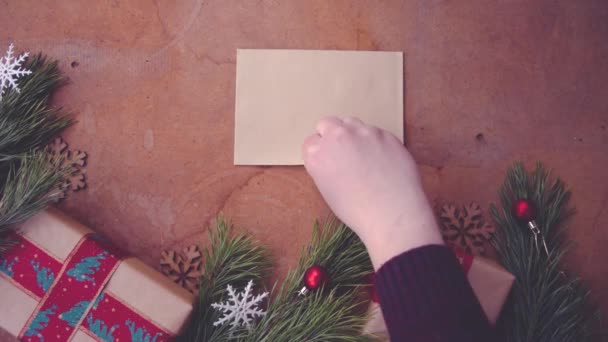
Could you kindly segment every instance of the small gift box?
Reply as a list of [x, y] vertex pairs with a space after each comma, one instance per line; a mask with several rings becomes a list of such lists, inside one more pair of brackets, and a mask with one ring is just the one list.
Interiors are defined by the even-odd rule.
[[[459, 262], [467, 276], [468, 280], [488, 319], [492, 324], [496, 323], [503, 305], [509, 293], [514, 280], [514, 276], [505, 270], [499, 265], [490, 259], [475, 256], [456, 250], [454, 252]], [[372, 294], [372, 303], [370, 307], [371, 317], [364, 329], [364, 334], [371, 334], [388, 338], [388, 332], [374, 291]]]
[[191, 312], [193, 300], [192, 295], [137, 259], [124, 257], [101, 237], [55, 210], [49, 210], [34, 217], [24, 223], [14, 238], [15, 244], [0, 256], [0, 300], [3, 304], [0, 308], [0, 326], [13, 335], [24, 341], [136, 341], [157, 342], [169, 340], [178, 333]]

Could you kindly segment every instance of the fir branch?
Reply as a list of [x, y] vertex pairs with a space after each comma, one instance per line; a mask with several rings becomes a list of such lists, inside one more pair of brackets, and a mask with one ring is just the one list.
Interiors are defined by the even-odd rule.
[[296, 341], [343, 341], [347, 342], [368, 341], [372, 338], [362, 335], [362, 328], [368, 317], [360, 312], [360, 306], [364, 303], [358, 301], [360, 292], [355, 289], [351, 289], [341, 294], [335, 288], [328, 292], [318, 291], [307, 294], [305, 298], [297, 298], [297, 294], [292, 293], [293, 300], [281, 300], [271, 305], [265, 318], [249, 332], [245, 332], [244, 336], [240, 336], [237, 340], [245, 342]]
[[226, 341], [230, 336], [229, 325], [214, 328], [213, 323], [220, 317], [219, 313], [212, 308], [210, 304], [222, 301], [226, 294], [227, 285], [238, 287], [244, 286], [249, 280], [253, 280], [256, 284], [260, 284], [263, 277], [269, 270], [270, 264], [266, 250], [259, 246], [248, 234], [240, 233], [233, 237], [229, 236], [233, 228], [221, 217], [216, 220], [216, 229], [209, 231], [210, 247], [203, 249], [204, 263], [203, 268], [204, 274], [200, 280], [200, 286], [199, 297], [191, 317], [191, 321], [184, 332], [177, 340], [182, 341]]
[[60, 109], [50, 107], [48, 103], [53, 92], [65, 82], [57, 66], [57, 62], [50, 62], [40, 54], [28, 59], [24, 67], [33, 72], [19, 79], [20, 93], [11, 88], [0, 101], [0, 252], [11, 242], [6, 240], [7, 234], [13, 229], [12, 225], [27, 219], [46, 207], [49, 202], [54, 200], [60, 195], [56, 187], [67, 174], [68, 170], [52, 164], [47, 160], [44, 148], [50, 139], [72, 123], [72, 119]]
[[[566, 207], [571, 194], [560, 179], [548, 182], [549, 174], [539, 163], [531, 176], [527, 173], [521, 163], [516, 163], [507, 173], [506, 179], [500, 190], [501, 208], [491, 204], [490, 210], [497, 227], [494, 238], [492, 242], [502, 263], [516, 278], [511, 294], [502, 314], [499, 326], [505, 341], [522, 342], [526, 341], [535, 342], [576, 342], [589, 340], [593, 323], [593, 311], [589, 307], [589, 291], [585, 290], [579, 278], [567, 275], [561, 269], [561, 262], [568, 248], [563, 235], [563, 222], [574, 212]], [[547, 242], [550, 254], [548, 258], [542, 248], [537, 248], [534, 243], [533, 236], [526, 223], [518, 222], [511, 212], [513, 201], [520, 198], [532, 199], [536, 206], [536, 222]]]
[[[329, 221], [322, 230], [316, 223], [311, 242], [303, 251], [298, 265], [295, 270], [289, 273], [280, 288], [273, 287], [273, 294], [265, 317], [249, 331], [244, 329], [231, 330], [230, 326], [213, 327], [213, 323], [218, 319], [218, 313], [211, 308], [212, 303], [221, 301], [225, 296], [225, 289], [228, 284], [238, 287], [243, 286], [249, 280], [259, 281], [269, 269], [265, 251], [255, 245], [249, 236], [242, 234], [232, 238], [229, 235], [230, 228], [223, 219], [219, 219], [216, 231], [211, 231], [210, 248], [205, 251], [205, 274], [201, 279], [200, 297], [186, 330], [178, 340], [191, 342], [196, 341], [204, 342], [234, 340], [244, 342], [277, 341], [369, 341], [369, 337], [360, 336], [367, 317], [360, 309], [362, 304], [367, 304], [360, 296], [365, 277], [373, 270], [365, 248], [353, 232], [344, 225], [340, 225], [335, 221]], [[301, 289], [304, 271], [314, 264], [324, 265], [332, 281], [322, 289], [311, 292], [305, 296], [298, 296], [297, 292]]]
[[38, 151], [7, 162], [6, 169], [6, 178], [2, 180], [0, 200], [0, 253], [11, 243], [7, 238], [7, 234], [13, 229], [13, 225], [29, 218], [45, 208], [49, 202], [54, 201], [60, 196], [61, 192], [58, 186], [70, 170], [49, 162], [46, 151]]
[[21, 89], [19, 93], [12, 89], [7, 92], [0, 103], [0, 162], [7, 161], [20, 158], [23, 154], [44, 146], [62, 130], [72, 124], [72, 119], [60, 108], [49, 107], [49, 100], [53, 92], [65, 83], [65, 79], [61, 74], [55, 61], [49, 62], [40, 53], [28, 59], [25, 68], [33, 71], [31, 74], [20, 78], [19, 85]]
[[[316, 222], [310, 244], [304, 249], [298, 265], [295, 270], [289, 273], [268, 308], [266, 316], [253, 329], [238, 337], [239, 341], [253, 342], [272, 341], [368, 341], [369, 337], [360, 336], [367, 317], [358, 308], [367, 303], [360, 296], [365, 277], [373, 271], [366, 249], [356, 235], [346, 226], [331, 220], [321, 230]], [[331, 282], [321, 289], [302, 297], [297, 295], [303, 284], [303, 275], [306, 269], [315, 264], [319, 264], [327, 270]]]

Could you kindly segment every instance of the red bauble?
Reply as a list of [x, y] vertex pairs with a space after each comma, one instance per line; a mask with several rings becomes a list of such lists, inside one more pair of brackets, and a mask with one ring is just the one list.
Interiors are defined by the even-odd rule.
[[514, 202], [512, 208], [513, 215], [519, 220], [522, 221], [529, 222], [534, 220], [536, 216], [536, 210], [535, 206], [531, 200], [525, 199], [519, 199]]
[[307, 269], [304, 275], [304, 283], [305, 287], [309, 290], [315, 290], [321, 287], [325, 283], [327, 282], [328, 278], [327, 271], [322, 267], [318, 265], [314, 265]]

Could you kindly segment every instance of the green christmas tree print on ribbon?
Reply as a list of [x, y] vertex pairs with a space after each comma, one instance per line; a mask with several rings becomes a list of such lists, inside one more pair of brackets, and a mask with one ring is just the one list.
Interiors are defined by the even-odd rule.
[[12, 268], [14, 264], [18, 261], [18, 257], [16, 257], [11, 261], [10, 262], [6, 259], [0, 257], [0, 261], [1, 259], [2, 261], [0, 264], [0, 272], [4, 273], [11, 278], [15, 277], [14, 276], [13, 270]]
[[[69, 310], [60, 314], [59, 318], [67, 322], [69, 326], [74, 327], [78, 324], [83, 316], [84, 316], [85, 312], [89, 306], [90, 301], [81, 301]], [[99, 303], [103, 300], [104, 295], [103, 293], [94, 300], [93, 304], [92, 309], [96, 309]], [[92, 318], [92, 313], [88, 315], [88, 318]]]
[[50, 269], [43, 267], [41, 268], [39, 263], [33, 260], [30, 262], [36, 274], [37, 285], [45, 292], [49, 289], [52, 284], [54, 280], [55, 276]]
[[126, 320], [125, 325], [128, 327], [131, 334], [131, 342], [156, 342], [158, 337], [162, 335], [158, 332], [153, 336], [150, 335], [145, 328], [140, 328], [142, 327], [136, 328], [135, 323], [128, 320]]
[[94, 279], [90, 276], [96, 273], [99, 269], [101, 265], [100, 260], [104, 260], [108, 254], [106, 250], [97, 255], [84, 258], [72, 268], [65, 273], [70, 276], [79, 282], [88, 281], [94, 284]]
[[60, 314], [59, 318], [67, 322], [70, 327], [76, 327], [76, 326], [83, 316], [90, 303], [89, 301], [81, 301], [69, 310]]
[[103, 299], [104, 297], [104, 293], [101, 293], [94, 301], [92, 309], [97, 309], [97, 308], [99, 304]]
[[94, 319], [92, 314], [87, 315], [87, 321], [89, 325], [89, 330], [103, 342], [114, 342], [114, 338], [113, 333], [120, 325], [113, 325], [112, 327], [108, 328], [106, 324], [102, 320], [98, 320]]
[[42, 342], [44, 341], [44, 337], [40, 333], [41, 330], [45, 328], [48, 324], [50, 319], [49, 316], [54, 315], [58, 306], [54, 305], [49, 308], [43, 311], [39, 311], [31, 322], [24, 334], [25, 337], [38, 336]]

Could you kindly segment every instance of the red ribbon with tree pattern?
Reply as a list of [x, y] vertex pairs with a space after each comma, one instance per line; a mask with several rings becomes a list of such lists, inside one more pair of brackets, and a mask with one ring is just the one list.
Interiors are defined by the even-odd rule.
[[0, 257], [0, 274], [37, 301], [40, 302], [18, 337], [23, 341], [69, 341], [78, 329], [99, 341], [108, 341], [161, 342], [172, 338], [169, 333], [106, 290], [105, 287], [120, 263], [122, 257], [119, 253], [95, 234], [89, 234], [82, 238], [63, 263], [22, 235], [15, 235], [14, 239], [16, 243]]

